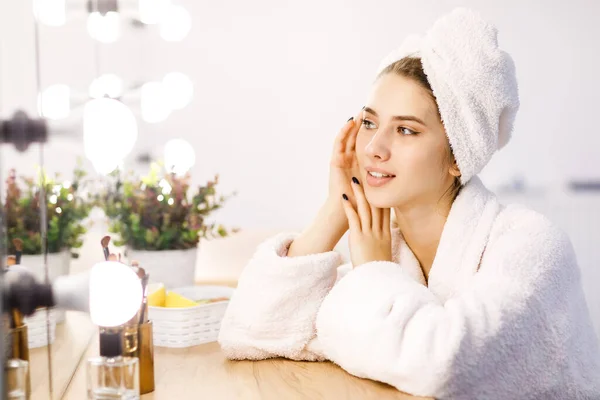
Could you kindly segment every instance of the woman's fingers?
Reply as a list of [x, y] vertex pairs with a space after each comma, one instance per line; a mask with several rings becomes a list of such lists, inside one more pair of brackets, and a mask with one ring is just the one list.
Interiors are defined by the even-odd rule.
[[348, 134], [348, 139], [347, 137], [345, 149], [346, 153], [350, 153], [355, 151], [356, 142], [356, 138], [362, 124], [361, 119], [361, 112], [353, 117], [353, 124]]
[[385, 208], [387, 209], [383, 209], [383, 220], [382, 233], [385, 235], [391, 236], [391, 225], [390, 227], [391, 221], [391, 209], [389, 208]]
[[354, 127], [354, 121], [351, 117], [344, 125], [336, 137], [335, 142], [334, 151], [337, 153], [343, 153], [346, 151], [346, 147], [348, 139]]
[[372, 221], [370, 206], [364, 194], [363, 188], [362, 186], [356, 177], [352, 177], [352, 186], [355, 199], [357, 206], [357, 211], [361, 222], [361, 226], [363, 230], [367, 229], [371, 229], [371, 219]]
[[373, 206], [374, 205], [370, 205], [370, 209], [372, 218], [372, 223], [371, 227], [373, 231], [379, 232], [383, 232], [381, 228], [383, 223], [383, 209], [378, 208]]
[[348, 220], [349, 226], [350, 231], [361, 232], [361, 225], [359, 217], [354, 207], [346, 194], [343, 194], [343, 198], [342, 200], [345, 213]]

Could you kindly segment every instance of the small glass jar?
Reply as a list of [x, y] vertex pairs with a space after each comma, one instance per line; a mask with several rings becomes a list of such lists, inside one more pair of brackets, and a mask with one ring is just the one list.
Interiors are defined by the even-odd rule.
[[5, 376], [7, 388], [7, 400], [27, 400], [27, 386], [29, 371], [29, 362], [19, 359], [10, 359], [6, 361], [5, 368]]
[[140, 396], [139, 373], [139, 362], [138, 358], [117, 356], [118, 357], [93, 357], [87, 360], [87, 386], [88, 400], [139, 400]]

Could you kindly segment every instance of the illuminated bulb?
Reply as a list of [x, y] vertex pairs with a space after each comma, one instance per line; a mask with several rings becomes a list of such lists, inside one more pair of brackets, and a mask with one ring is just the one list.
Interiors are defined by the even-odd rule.
[[173, 198], [169, 198], [168, 203], [169, 205], [173, 205], [174, 204], [174, 200]]
[[62, 213], [62, 209], [59, 207], [57, 207], [56, 210], [57, 213], [60, 214]]
[[68, 117], [70, 113], [70, 89], [67, 85], [61, 84], [56, 84], [50, 86], [43, 91], [39, 99], [39, 109], [40, 115], [46, 118], [54, 120], [62, 119]]
[[33, 5], [35, 18], [41, 23], [48, 26], [56, 27], [64, 25], [66, 21], [66, 0], [35, 0]]
[[118, 98], [122, 95], [123, 91], [123, 83], [121, 78], [114, 74], [104, 74], [99, 77], [95, 78], [90, 85], [89, 90], [89, 96], [92, 98], [101, 98], [106, 96], [112, 98]]
[[161, 82], [146, 82], [141, 89], [141, 112], [143, 120], [149, 123], [156, 123], [161, 122], [167, 119], [171, 112], [171, 109], [169, 105], [164, 87]]
[[69, 189], [71, 186], [71, 182], [69, 181], [65, 181], [63, 182], [63, 186], [65, 189]]
[[74, 198], [73, 194], [68, 194], [67, 199], [69, 200], [67, 201], [72, 201]]
[[165, 10], [164, 14], [160, 20], [159, 25], [160, 25], [159, 32], [160, 35], [164, 40], [174, 42], [183, 40], [188, 34], [191, 29], [192, 20], [188, 11], [183, 6], [170, 6]]
[[116, 41], [120, 35], [120, 16], [118, 12], [110, 11], [103, 15], [96, 11], [88, 14], [87, 25], [87, 30], [91, 37], [96, 40], [103, 43], [111, 43]]
[[166, 10], [170, 7], [170, 0], [139, 0], [138, 7], [140, 17], [140, 21], [146, 24], [157, 24], [164, 14]]
[[162, 201], [164, 200], [164, 196], [161, 194], [162, 195], [158, 195], [157, 198], [158, 201]]
[[137, 139], [138, 133], [136, 118], [130, 109], [118, 100], [103, 98], [88, 101], [84, 107], [83, 124], [84, 150], [87, 157], [99, 174], [108, 174], [118, 167], [133, 148]]
[[193, 82], [184, 74], [180, 72], [171, 72], [164, 76], [162, 83], [164, 87], [165, 94], [171, 108], [176, 110], [184, 108], [192, 101], [194, 92]]
[[128, 321], [136, 314], [140, 307], [142, 299], [142, 291], [141, 282], [138, 276], [130, 267], [115, 261], [107, 261], [98, 263], [92, 267], [89, 283], [89, 299], [90, 315], [94, 324], [104, 327], [112, 327], [120, 325]]
[[185, 175], [195, 164], [195, 152], [190, 143], [182, 139], [171, 139], [166, 143], [164, 153], [164, 160], [166, 168], [171, 172], [172, 172], [179, 176]]
[[49, 199], [50, 203], [55, 204], [57, 203], [57, 196], [55, 195], [51, 195]]

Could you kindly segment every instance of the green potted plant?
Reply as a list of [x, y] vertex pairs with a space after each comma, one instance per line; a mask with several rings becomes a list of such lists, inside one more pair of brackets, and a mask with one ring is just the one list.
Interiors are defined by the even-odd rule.
[[[6, 183], [6, 194], [3, 206], [6, 219], [8, 254], [16, 254], [14, 239], [20, 239], [22, 243], [22, 252], [21, 263], [31, 269], [40, 279], [44, 279], [41, 228], [41, 213], [40, 204], [46, 208], [47, 223], [46, 227], [47, 237], [46, 243], [47, 259], [50, 280], [69, 273], [71, 258], [79, 257], [77, 251], [83, 244], [82, 239], [87, 230], [84, 221], [88, 216], [93, 203], [90, 195], [85, 193], [85, 172], [78, 163], [74, 171], [72, 181], [61, 181], [59, 173], [50, 179], [41, 168], [37, 178], [17, 176], [15, 169], [10, 171]], [[45, 189], [46, 201], [40, 201], [42, 185]], [[58, 321], [64, 320], [64, 312], [57, 312]]]
[[161, 164], [153, 163], [148, 175], [138, 179], [131, 173], [124, 175], [119, 169], [109, 175], [106, 191], [98, 196], [98, 205], [103, 208], [109, 220], [109, 231], [118, 235], [114, 243], [118, 246], [125, 246], [127, 259], [138, 261], [140, 266], [150, 273], [150, 282], [163, 282], [167, 288], [190, 286], [194, 284], [197, 250], [200, 240], [226, 236], [231, 232], [219, 224], [207, 222], [207, 217], [214, 211], [222, 207], [228, 197], [216, 195], [218, 176], [204, 185], [192, 188], [190, 184], [190, 174], [179, 176], [166, 170]]

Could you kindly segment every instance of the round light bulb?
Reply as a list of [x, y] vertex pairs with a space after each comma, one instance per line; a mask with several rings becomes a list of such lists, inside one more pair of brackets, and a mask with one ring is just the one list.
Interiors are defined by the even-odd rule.
[[165, 88], [161, 82], [146, 82], [141, 89], [141, 113], [144, 120], [149, 123], [156, 123], [161, 122], [167, 119], [171, 112], [171, 108], [168, 101]]
[[121, 78], [114, 74], [104, 74], [94, 79], [90, 85], [89, 90], [89, 96], [92, 98], [101, 98], [107, 96], [111, 98], [118, 98], [122, 95], [123, 91], [123, 82]]
[[164, 157], [165, 166], [169, 171], [174, 173], [179, 176], [183, 176], [194, 166], [196, 159], [194, 150], [191, 144], [185, 140], [181, 139], [171, 139], [165, 144]]
[[158, 23], [164, 14], [171, 4], [170, 0], [139, 0], [138, 6], [140, 21], [146, 24], [154, 24]]
[[170, 107], [175, 110], [184, 108], [193, 100], [194, 88], [192, 80], [181, 72], [172, 72], [165, 75], [162, 82]]
[[137, 139], [138, 131], [136, 118], [130, 109], [118, 100], [106, 98], [101, 98], [88, 101], [84, 107], [83, 124], [84, 152], [99, 174], [108, 174], [120, 165], [125, 157], [130, 153]]
[[35, 0], [33, 5], [35, 18], [44, 25], [56, 27], [64, 25], [66, 21], [66, 0]]
[[159, 33], [162, 38], [167, 41], [181, 41], [186, 37], [191, 29], [192, 19], [188, 11], [183, 6], [171, 6], [166, 9], [164, 14], [159, 23], [160, 26]]
[[106, 261], [95, 264], [92, 268], [90, 273], [89, 288], [89, 298], [90, 316], [93, 323], [99, 326], [106, 327], [112, 327], [121, 325], [133, 318], [141, 306], [143, 295], [141, 282], [138, 276], [131, 268], [124, 264], [114, 261]]
[[70, 112], [70, 89], [67, 85], [61, 84], [56, 84], [50, 86], [43, 91], [38, 100], [38, 106], [40, 115], [46, 118], [56, 120], [68, 117]]
[[98, 12], [93, 12], [88, 15], [87, 24], [87, 30], [91, 37], [96, 40], [103, 43], [111, 43], [116, 41], [120, 35], [120, 16], [118, 12], [110, 11], [103, 16]]

